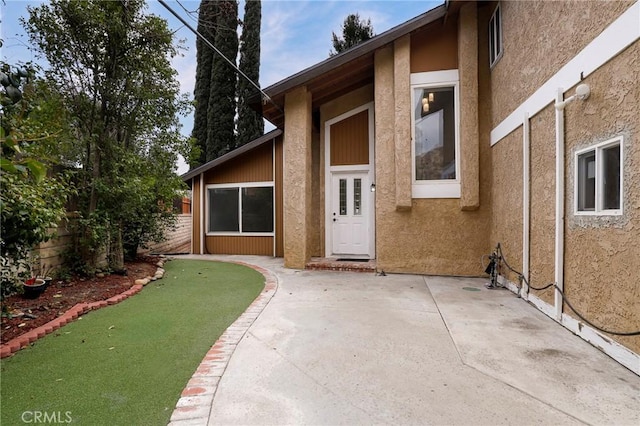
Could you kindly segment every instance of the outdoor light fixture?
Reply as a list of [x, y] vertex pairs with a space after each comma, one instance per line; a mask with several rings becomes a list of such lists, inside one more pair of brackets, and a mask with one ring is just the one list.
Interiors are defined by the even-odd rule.
[[580, 100], [583, 101], [590, 97], [590, 85], [583, 83], [577, 86], [576, 89], [575, 94], [560, 102], [556, 102], [555, 106], [557, 110], [563, 109], [570, 103], [576, 100]]
[[370, 191], [373, 192], [375, 192], [376, 191], [376, 187], [375, 183], [372, 183], [370, 187]]

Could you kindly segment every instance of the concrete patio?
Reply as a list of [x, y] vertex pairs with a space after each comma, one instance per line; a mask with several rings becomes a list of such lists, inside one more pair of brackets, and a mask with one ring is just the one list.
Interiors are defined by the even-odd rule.
[[[278, 279], [278, 291], [263, 311], [243, 335], [221, 377], [210, 408], [208, 424], [475, 424], [583, 424], [640, 425], [640, 378], [595, 348], [574, 335], [507, 290], [484, 289], [485, 279], [432, 277], [405, 275], [377, 276], [371, 273], [300, 271], [282, 268], [282, 259], [241, 256], [196, 256], [201, 259], [238, 260], [258, 265], [274, 272]], [[185, 419], [171, 424], [203, 424], [207, 422]]]

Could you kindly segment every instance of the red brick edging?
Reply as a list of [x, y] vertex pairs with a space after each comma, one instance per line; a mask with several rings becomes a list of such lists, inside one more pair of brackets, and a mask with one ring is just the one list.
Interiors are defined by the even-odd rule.
[[143, 285], [133, 285], [131, 288], [117, 295], [105, 300], [89, 303], [79, 303], [75, 305], [60, 316], [55, 319], [20, 336], [19, 336], [0, 346], [0, 358], [4, 358], [9, 356], [39, 339], [57, 330], [68, 323], [73, 321], [81, 315], [90, 311], [118, 303], [135, 294], [142, 290]]
[[207, 353], [183, 391], [170, 418], [169, 426], [190, 425], [207, 425], [214, 397], [217, 390], [218, 383], [223, 374], [236, 347], [250, 327], [264, 309], [275, 293], [278, 287], [277, 278], [271, 271], [255, 265], [236, 261], [224, 261], [249, 267], [261, 273], [265, 278], [265, 288], [237, 320], [229, 326], [213, 345]]
[[161, 279], [164, 275], [164, 271], [163, 267], [166, 260], [164, 259], [157, 263], [158, 268], [153, 278], [149, 277], [140, 280], [136, 280], [135, 284], [127, 290], [119, 294], [104, 300], [90, 303], [78, 303], [57, 318], [43, 325], [15, 338], [4, 344], [0, 344], [0, 359], [9, 356], [48, 334], [53, 332], [87, 312], [118, 303], [141, 291], [144, 285], [153, 280]]

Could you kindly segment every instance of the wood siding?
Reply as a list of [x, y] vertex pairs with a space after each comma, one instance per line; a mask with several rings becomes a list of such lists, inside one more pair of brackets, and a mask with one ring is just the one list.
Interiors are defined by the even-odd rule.
[[369, 164], [369, 137], [368, 130], [369, 122], [367, 110], [361, 112], [332, 125], [330, 129], [330, 162], [331, 166], [347, 165], [364, 165]]
[[[283, 139], [280, 135], [274, 143], [270, 141], [204, 173], [204, 184], [236, 184], [251, 182], [274, 182], [275, 212], [275, 244], [273, 236], [250, 236], [236, 235], [214, 236], [204, 236], [205, 240], [204, 254], [230, 254], [249, 255], [284, 256], [283, 224]], [[200, 236], [206, 233], [206, 216], [205, 220], [205, 229], [201, 230], [199, 177], [195, 177], [193, 185], [193, 253], [199, 253], [200, 245]], [[201, 214], [206, 214], [206, 208]]]
[[265, 144], [251, 151], [217, 167], [205, 173], [205, 184], [212, 184], [241, 183], [248, 182], [264, 182], [273, 180], [273, 168], [272, 157], [273, 147], [272, 143], [265, 143]]
[[209, 254], [226, 254], [249, 255], [256, 255], [273, 256], [273, 237], [269, 236], [208, 236], [204, 239], [206, 244], [205, 251]]
[[202, 233], [200, 227], [201, 222], [200, 201], [200, 181], [199, 176], [193, 177], [192, 192], [192, 239], [192, 245], [191, 252], [194, 254], [200, 254], [200, 237]]
[[416, 32], [411, 35], [411, 73], [426, 72], [453, 69], [458, 69], [457, 53], [458, 47], [456, 20], [451, 20], [444, 24], [436, 24]]
[[283, 138], [281, 136], [276, 139], [275, 148], [275, 182], [274, 186], [275, 192], [275, 217], [276, 221], [275, 226], [275, 257], [284, 257], [284, 236], [283, 231], [284, 227], [283, 218], [284, 199], [283, 190]]

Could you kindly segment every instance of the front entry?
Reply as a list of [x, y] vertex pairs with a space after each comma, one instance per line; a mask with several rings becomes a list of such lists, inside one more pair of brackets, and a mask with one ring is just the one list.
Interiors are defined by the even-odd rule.
[[332, 255], [369, 256], [370, 237], [369, 210], [370, 203], [369, 199], [370, 187], [368, 172], [358, 173], [332, 173], [331, 204], [331, 211]]
[[325, 257], [370, 258], [375, 258], [375, 200], [374, 196], [375, 180], [373, 161], [374, 157], [373, 118], [373, 103], [368, 103], [325, 122], [325, 158], [327, 159], [325, 172]]

